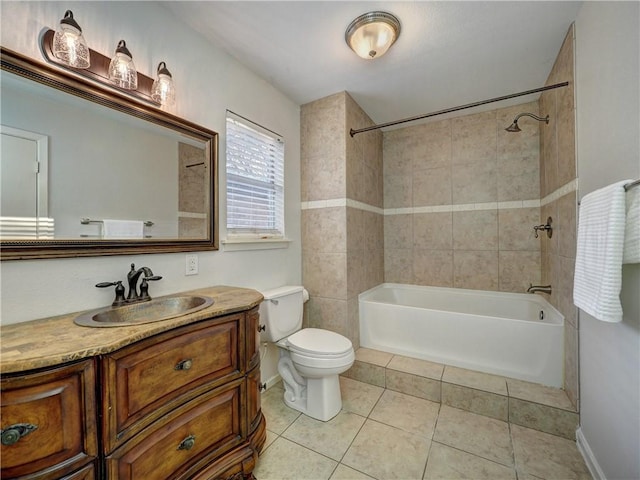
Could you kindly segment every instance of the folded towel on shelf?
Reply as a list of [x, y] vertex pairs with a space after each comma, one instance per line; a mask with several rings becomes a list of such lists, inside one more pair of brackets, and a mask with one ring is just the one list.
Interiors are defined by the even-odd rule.
[[623, 312], [619, 296], [622, 282], [622, 262], [625, 236], [626, 210], [625, 201], [626, 194], [624, 186], [630, 180], [624, 180], [587, 194], [581, 201], [579, 213], [577, 246], [573, 298], [576, 306], [597, 319], [608, 322], [621, 322]]
[[623, 258], [623, 264], [633, 264], [640, 263], [640, 185], [630, 188], [626, 193], [626, 223], [624, 247]]
[[121, 220], [104, 219], [103, 222], [103, 238], [114, 239], [123, 239], [135, 238], [140, 239], [144, 238], [144, 225], [143, 221]]

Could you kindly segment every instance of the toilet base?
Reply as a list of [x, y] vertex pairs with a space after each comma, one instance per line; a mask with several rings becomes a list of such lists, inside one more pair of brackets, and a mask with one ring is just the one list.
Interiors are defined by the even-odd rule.
[[[342, 408], [342, 404], [338, 372], [320, 377], [303, 377], [296, 369], [287, 350], [280, 349], [280, 358], [278, 364], [278, 371], [282, 379], [285, 388], [284, 399], [286, 405], [320, 421], [327, 421], [336, 416]], [[348, 367], [339, 370], [345, 371]]]
[[332, 376], [317, 379], [307, 378], [306, 383], [299, 391], [299, 395], [296, 397], [287, 391], [287, 384], [285, 383], [285, 388], [284, 401], [286, 405], [312, 418], [322, 421], [328, 421], [337, 415], [340, 411], [342, 407], [339, 379], [339, 375], [330, 375]]

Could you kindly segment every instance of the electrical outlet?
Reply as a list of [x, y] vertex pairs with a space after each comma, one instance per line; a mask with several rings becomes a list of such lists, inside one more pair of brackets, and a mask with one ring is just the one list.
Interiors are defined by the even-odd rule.
[[198, 256], [195, 254], [187, 254], [186, 257], [186, 270], [185, 275], [197, 275], [198, 273]]

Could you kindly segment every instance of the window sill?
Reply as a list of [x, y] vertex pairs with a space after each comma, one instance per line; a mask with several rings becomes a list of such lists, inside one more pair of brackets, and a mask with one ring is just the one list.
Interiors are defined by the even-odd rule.
[[231, 237], [221, 241], [225, 251], [236, 251], [259, 250], [281, 249], [288, 248], [292, 240], [284, 238], [235, 238]]

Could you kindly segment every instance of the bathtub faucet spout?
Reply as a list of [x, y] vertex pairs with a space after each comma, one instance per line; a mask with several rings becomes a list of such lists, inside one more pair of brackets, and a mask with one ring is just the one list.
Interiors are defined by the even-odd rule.
[[545, 293], [551, 295], [552, 291], [551, 285], [540, 286], [538, 285], [535, 286], [531, 284], [527, 290], [527, 293], [532, 293], [540, 292]]

